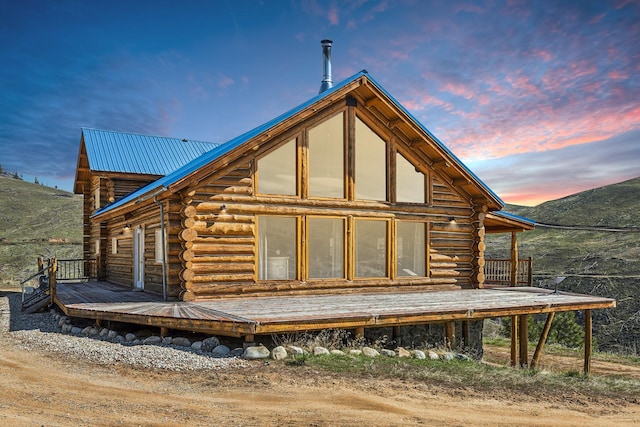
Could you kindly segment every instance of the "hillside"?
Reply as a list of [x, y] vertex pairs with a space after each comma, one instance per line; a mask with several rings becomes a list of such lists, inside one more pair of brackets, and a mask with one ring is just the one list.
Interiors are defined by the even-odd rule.
[[[557, 224], [570, 227], [576, 226], [620, 228], [628, 229], [620, 232], [537, 227], [534, 231], [518, 234], [520, 258], [533, 257], [534, 284], [540, 285], [557, 276], [567, 276], [558, 289], [616, 298], [618, 306], [615, 310], [596, 311], [594, 315], [596, 339], [601, 348], [640, 354], [640, 214], [640, 177], [620, 183], [590, 190], [532, 207], [509, 205], [505, 210], [537, 221], [544, 224]], [[487, 257], [509, 257], [510, 235], [492, 235], [487, 240]]]
[[82, 234], [82, 197], [60, 190], [11, 178], [0, 175], [0, 284], [18, 285], [20, 279], [35, 271], [37, 257], [41, 254], [45, 256], [56, 256], [60, 258], [73, 258], [81, 256]]

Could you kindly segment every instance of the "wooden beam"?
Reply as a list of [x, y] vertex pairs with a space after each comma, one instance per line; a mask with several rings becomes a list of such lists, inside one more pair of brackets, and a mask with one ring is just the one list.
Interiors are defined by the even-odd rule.
[[463, 344], [465, 348], [469, 348], [470, 346], [470, 332], [469, 321], [462, 321], [462, 332]]
[[548, 313], [546, 321], [538, 343], [531, 362], [530, 367], [531, 369], [535, 369], [538, 365], [543, 349], [555, 315], [555, 312]]
[[364, 327], [356, 327], [355, 330], [355, 335], [356, 339], [360, 339], [364, 338]]
[[512, 316], [511, 319], [511, 366], [517, 366], [518, 362], [518, 330], [519, 332], [518, 323], [518, 316]]
[[455, 346], [455, 322], [451, 321], [445, 323], [446, 345], [448, 348], [453, 349]]
[[511, 263], [510, 268], [510, 287], [516, 287], [518, 282], [517, 278], [518, 268], [518, 257], [519, 259], [517, 240], [517, 233], [512, 231], [511, 236]]
[[591, 370], [592, 342], [592, 323], [591, 310], [588, 309], [584, 311], [585, 315], [585, 324], [584, 328], [585, 332], [584, 358], [584, 372], [587, 376]]
[[526, 368], [528, 365], [528, 315], [525, 314], [520, 316], [519, 323], [519, 348], [520, 356], [519, 360], [520, 364], [520, 367]]

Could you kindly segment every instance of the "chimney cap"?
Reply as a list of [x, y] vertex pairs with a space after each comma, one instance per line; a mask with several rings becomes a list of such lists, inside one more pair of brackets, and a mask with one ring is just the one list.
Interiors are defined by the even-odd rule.
[[329, 39], [325, 39], [321, 40], [321, 43], [324, 44], [329, 44], [333, 43], [333, 41]]

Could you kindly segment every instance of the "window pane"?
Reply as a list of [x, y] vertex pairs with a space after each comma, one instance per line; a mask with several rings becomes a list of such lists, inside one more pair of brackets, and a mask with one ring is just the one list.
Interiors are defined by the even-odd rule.
[[416, 222], [397, 222], [396, 255], [396, 270], [398, 276], [418, 276], [425, 277], [425, 247], [425, 224]]
[[316, 197], [344, 198], [344, 123], [343, 114], [339, 114], [309, 130], [308, 134], [309, 140], [309, 195]]
[[309, 278], [344, 278], [344, 221], [340, 219], [330, 218], [308, 218], [308, 237], [307, 235], [309, 258]]
[[356, 277], [387, 277], [386, 265], [387, 253], [386, 236], [387, 224], [385, 221], [371, 220], [356, 220], [355, 225], [355, 255], [356, 269], [355, 273]]
[[287, 217], [259, 216], [258, 220], [259, 238], [258, 248], [259, 280], [291, 280], [296, 278], [296, 219]]
[[396, 178], [397, 182], [396, 193], [397, 202], [425, 203], [425, 179], [424, 174], [416, 170], [414, 166], [400, 154], [398, 153], [396, 157]]
[[381, 138], [359, 119], [356, 117], [355, 170], [356, 174], [355, 179], [355, 190], [357, 199], [378, 200], [386, 201], [386, 144]]
[[273, 194], [296, 195], [296, 140], [293, 139], [281, 147], [270, 153], [258, 160], [258, 193], [263, 194]]

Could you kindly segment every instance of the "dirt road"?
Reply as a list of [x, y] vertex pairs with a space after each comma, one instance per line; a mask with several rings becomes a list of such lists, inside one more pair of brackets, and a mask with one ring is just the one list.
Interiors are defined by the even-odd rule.
[[55, 360], [47, 355], [24, 352], [4, 341], [0, 347], [0, 423], [4, 426], [54, 425], [59, 426], [126, 425], [155, 425], [172, 426], [219, 425], [344, 426], [357, 425], [394, 426], [418, 425], [467, 426], [623, 426], [640, 425], [640, 405], [626, 405], [604, 401], [594, 404], [577, 401], [560, 402], [548, 397], [524, 396], [484, 396], [459, 390], [448, 390], [411, 381], [371, 379], [353, 382], [347, 376], [322, 374], [307, 367], [295, 368], [285, 367], [275, 362], [268, 364], [256, 363], [250, 368], [201, 373], [151, 372], [120, 366], [115, 367], [95, 366], [76, 361]]

